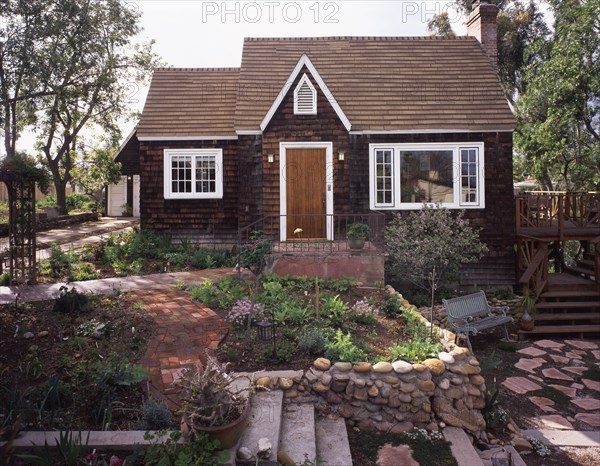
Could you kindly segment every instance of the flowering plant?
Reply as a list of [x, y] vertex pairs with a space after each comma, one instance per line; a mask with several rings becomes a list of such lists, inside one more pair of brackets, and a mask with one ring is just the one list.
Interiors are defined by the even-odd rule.
[[247, 268], [257, 276], [261, 274], [266, 265], [267, 257], [273, 251], [273, 244], [269, 239], [265, 238], [262, 232], [253, 232], [250, 239], [250, 242], [241, 246], [239, 254], [239, 267]]
[[243, 327], [246, 322], [249, 315], [252, 311], [254, 318], [254, 320], [258, 322], [267, 320], [267, 314], [260, 304], [255, 303], [252, 309], [252, 300], [247, 299], [243, 299], [237, 301], [225, 318], [236, 326]]
[[351, 312], [357, 315], [363, 316], [370, 315], [379, 315], [379, 309], [376, 307], [370, 304], [364, 299], [356, 302], [351, 308]]

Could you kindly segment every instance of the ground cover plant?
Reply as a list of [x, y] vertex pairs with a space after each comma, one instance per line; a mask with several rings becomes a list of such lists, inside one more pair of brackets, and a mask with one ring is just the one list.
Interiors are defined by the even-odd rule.
[[40, 282], [78, 281], [112, 277], [186, 270], [214, 268], [233, 265], [234, 260], [227, 250], [198, 246], [189, 242], [174, 243], [169, 236], [157, 234], [148, 230], [135, 229], [131, 231], [110, 235], [102, 242], [85, 244], [82, 248], [63, 251], [59, 245], [52, 243], [49, 258], [40, 263]]
[[155, 323], [142, 312], [141, 308], [126, 295], [116, 292], [108, 296], [88, 296], [63, 287], [60, 299], [26, 304], [17, 301], [13, 304], [0, 306], [0, 431], [19, 420], [23, 430], [69, 430], [73, 428], [97, 430], [136, 427], [148, 409], [143, 407], [145, 390], [140, 389], [147, 379], [147, 372], [136, 363], [144, 353], [147, 341], [154, 331]]
[[[400, 358], [414, 362], [436, 355], [442, 348], [430, 342], [427, 329], [416, 319], [416, 314], [403, 306], [400, 300], [383, 289], [358, 287], [356, 280], [351, 278], [327, 279], [302, 276], [283, 276], [264, 274], [257, 290], [256, 281], [240, 282], [231, 278], [186, 287], [191, 297], [205, 304], [224, 318], [229, 324], [229, 334], [217, 351], [220, 360], [231, 362], [236, 370], [255, 370], [267, 368], [306, 368], [317, 356], [325, 356], [333, 361], [368, 362], [392, 361]], [[268, 331], [275, 335], [264, 340], [260, 338], [259, 329], [265, 321], [272, 325]], [[397, 352], [407, 344], [416, 345], [420, 351]], [[247, 324], [250, 319], [251, 324], [249, 330]]]

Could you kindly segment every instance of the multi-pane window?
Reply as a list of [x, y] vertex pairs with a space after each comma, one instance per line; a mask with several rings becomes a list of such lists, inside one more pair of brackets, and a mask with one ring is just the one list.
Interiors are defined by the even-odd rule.
[[484, 178], [483, 163], [483, 142], [466, 145], [452, 143], [424, 144], [370, 144], [370, 182], [371, 188], [370, 203], [372, 209], [419, 209], [424, 203], [437, 204], [451, 208], [477, 208], [484, 207], [483, 185]]
[[394, 198], [393, 197], [393, 150], [377, 150], [375, 153], [376, 187], [376, 196], [378, 205], [393, 205]]
[[165, 199], [204, 198], [223, 198], [222, 149], [164, 149], [164, 171], [165, 175], [164, 186], [164, 195]]

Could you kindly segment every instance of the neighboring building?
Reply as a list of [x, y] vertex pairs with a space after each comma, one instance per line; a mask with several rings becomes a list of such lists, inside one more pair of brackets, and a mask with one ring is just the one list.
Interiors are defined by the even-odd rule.
[[439, 202], [450, 209], [465, 209], [491, 251], [486, 259], [470, 269], [466, 283], [498, 286], [514, 284], [514, 209], [512, 175], [512, 133], [516, 124], [497, 77], [496, 6], [485, 4], [476, 7], [468, 21], [469, 38], [416, 37], [246, 38], [240, 68], [198, 69], [161, 68], [155, 71], [139, 125], [116, 159], [131, 165], [130, 176], [140, 175], [140, 213], [142, 226], [177, 236], [194, 236], [228, 243], [236, 240], [239, 229], [265, 218], [278, 219], [263, 228], [284, 242], [300, 227], [305, 238], [339, 239], [333, 224], [338, 215], [416, 210], [425, 202]]

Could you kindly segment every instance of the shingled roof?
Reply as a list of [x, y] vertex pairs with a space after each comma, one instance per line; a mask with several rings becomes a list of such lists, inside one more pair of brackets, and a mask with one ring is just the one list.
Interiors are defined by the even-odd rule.
[[142, 115], [137, 131], [138, 138], [159, 138], [178, 137], [201, 138], [213, 136], [236, 136], [234, 125], [235, 110], [238, 87], [239, 68], [158, 68], [154, 72]]
[[[352, 131], [376, 132], [399, 131], [509, 131], [515, 128], [515, 121], [493, 68], [477, 40], [471, 37], [442, 38], [434, 37], [330, 37], [326, 38], [250, 38], [245, 40], [239, 77], [237, 70], [197, 69], [161, 69], [155, 72], [138, 132], [138, 136], [160, 136], [229, 135], [239, 131], [258, 131], [263, 120], [303, 55], [308, 57], [350, 122]], [[215, 95], [204, 91], [211, 85], [223, 90]]]

